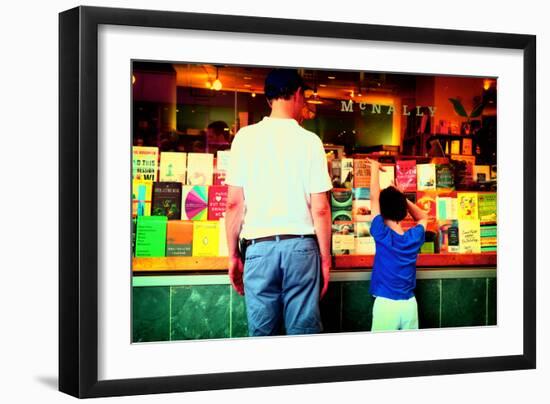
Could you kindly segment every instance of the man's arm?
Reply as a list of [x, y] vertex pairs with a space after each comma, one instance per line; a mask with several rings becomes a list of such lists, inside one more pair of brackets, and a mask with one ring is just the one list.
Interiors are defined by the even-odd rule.
[[322, 298], [325, 294], [328, 288], [330, 273], [330, 269], [332, 264], [332, 260], [330, 247], [331, 241], [331, 211], [326, 192], [319, 193], [311, 193], [311, 212], [312, 216], [321, 256], [321, 267], [323, 278], [323, 284], [320, 297]]
[[414, 203], [407, 199], [407, 209], [408, 211], [415, 220], [419, 224], [423, 226], [425, 231], [427, 226], [428, 216], [428, 214]]
[[380, 163], [375, 160], [367, 158], [367, 162], [370, 163], [371, 169], [370, 197], [371, 205], [371, 215], [374, 217], [380, 213], [380, 208], [379, 199], [380, 193], [379, 174], [380, 170], [385, 171], [384, 169], [380, 167]]
[[231, 186], [228, 187], [228, 196], [226, 208], [225, 221], [227, 242], [229, 258], [228, 263], [228, 272], [231, 283], [236, 291], [243, 296], [244, 293], [244, 287], [242, 279], [243, 265], [239, 253], [238, 244], [239, 236], [244, 216], [244, 198], [243, 187]]

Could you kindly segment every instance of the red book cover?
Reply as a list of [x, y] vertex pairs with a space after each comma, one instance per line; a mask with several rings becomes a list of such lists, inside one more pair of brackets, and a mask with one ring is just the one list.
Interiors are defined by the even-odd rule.
[[220, 218], [225, 217], [226, 203], [227, 203], [228, 187], [226, 186], [214, 186], [209, 186], [208, 193], [208, 220], [219, 220]]
[[396, 181], [399, 186], [403, 188], [404, 192], [413, 192], [417, 190], [416, 162], [415, 160], [398, 160], [396, 163]]
[[430, 218], [435, 218], [437, 210], [436, 209], [437, 205], [436, 201], [437, 193], [434, 191], [426, 190], [428, 191], [417, 191], [417, 197], [416, 204], [422, 209], [427, 212]]
[[225, 186], [226, 184], [226, 172], [222, 171], [220, 171], [214, 173], [213, 181], [213, 185], [220, 186]]

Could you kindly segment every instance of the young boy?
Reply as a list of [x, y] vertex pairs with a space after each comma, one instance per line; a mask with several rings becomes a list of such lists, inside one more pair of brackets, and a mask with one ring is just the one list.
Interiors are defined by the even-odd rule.
[[[371, 165], [371, 210], [373, 218], [370, 231], [376, 243], [376, 248], [370, 288], [370, 292], [375, 298], [373, 309], [372, 331], [410, 329], [418, 329], [418, 315], [417, 304], [413, 291], [416, 284], [416, 262], [419, 250], [424, 241], [428, 215], [425, 212], [408, 200], [402, 192], [392, 186], [380, 191], [379, 178], [379, 171], [383, 169], [377, 161], [368, 159]], [[418, 224], [405, 232], [399, 224], [406, 216], [408, 211]]]

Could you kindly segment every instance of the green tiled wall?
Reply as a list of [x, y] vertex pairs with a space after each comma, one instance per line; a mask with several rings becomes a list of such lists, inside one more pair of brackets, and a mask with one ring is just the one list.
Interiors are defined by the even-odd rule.
[[[201, 285], [133, 287], [133, 342], [247, 337], [246, 309], [243, 297], [237, 294], [229, 284], [221, 285]], [[416, 296], [418, 303], [420, 328], [430, 328], [496, 325], [496, 278], [464, 278], [462, 279], [431, 279], [417, 280]], [[324, 329], [326, 333], [363, 331], [369, 331], [372, 323], [372, 312], [373, 298], [368, 292], [370, 281], [343, 281], [331, 283], [325, 297], [321, 302], [321, 312]]]

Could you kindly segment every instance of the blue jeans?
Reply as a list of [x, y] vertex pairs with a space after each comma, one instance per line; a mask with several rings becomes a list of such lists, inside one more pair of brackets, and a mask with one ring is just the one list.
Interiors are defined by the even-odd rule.
[[249, 336], [278, 335], [283, 322], [287, 334], [307, 334], [318, 333], [322, 331], [319, 303], [321, 281], [319, 248], [315, 239], [299, 237], [290, 239], [271, 241], [264, 241], [249, 245], [246, 251], [244, 270], [244, 279], [245, 300], [247, 312]]

